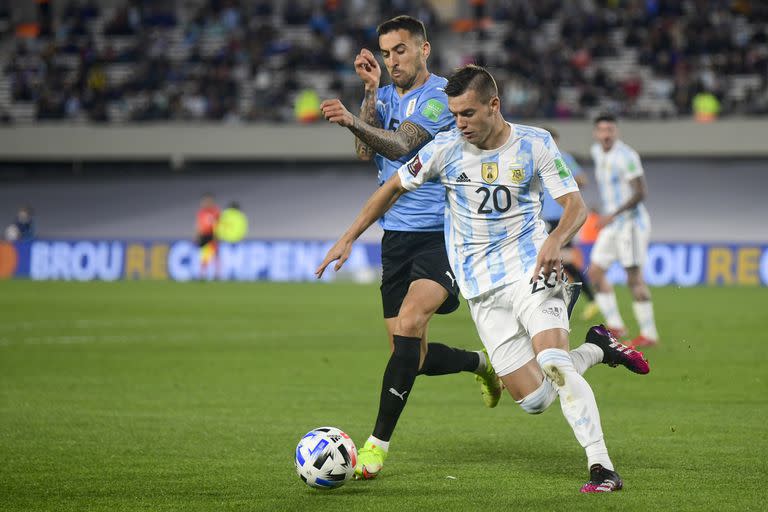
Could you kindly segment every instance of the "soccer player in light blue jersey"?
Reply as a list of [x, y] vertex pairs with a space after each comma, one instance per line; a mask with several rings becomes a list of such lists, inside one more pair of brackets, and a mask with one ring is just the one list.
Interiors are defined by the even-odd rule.
[[631, 346], [649, 346], [659, 343], [650, 291], [643, 277], [643, 266], [646, 262], [651, 228], [650, 218], [643, 202], [648, 194], [642, 164], [636, 151], [619, 139], [616, 118], [610, 114], [604, 114], [597, 117], [594, 124], [594, 137], [597, 141], [590, 150], [595, 166], [595, 174], [602, 201], [603, 216], [601, 220], [602, 228], [592, 249], [589, 274], [597, 289], [596, 300], [610, 329], [619, 337], [624, 336], [626, 331], [613, 288], [605, 274], [614, 261], [618, 261], [626, 271], [628, 285], [633, 298], [633, 310], [640, 328], [640, 335], [632, 340]]
[[[585, 448], [591, 479], [581, 487], [582, 492], [609, 492], [621, 489], [623, 484], [607, 452], [594, 393], [582, 374], [590, 367], [602, 362], [614, 366], [620, 364], [637, 373], [646, 374], [650, 369], [640, 353], [618, 343], [603, 326], [594, 326], [587, 334], [586, 343], [569, 352], [569, 288], [563, 280], [559, 252], [583, 224], [587, 212], [576, 183], [551, 136], [543, 129], [507, 123], [501, 115], [497, 86], [491, 75], [483, 68], [469, 64], [452, 75], [445, 88], [449, 108], [456, 121], [456, 129], [439, 134], [372, 195], [355, 221], [328, 253], [316, 272], [318, 278], [334, 260], [337, 271], [349, 256], [353, 242], [401, 196], [437, 179], [447, 188], [445, 240], [451, 265], [493, 366], [513, 398], [527, 413], [540, 414], [559, 396], [563, 414], [581, 445]], [[541, 195], [545, 187], [564, 209], [559, 225], [548, 235], [540, 217]]]
[[[569, 242], [561, 252], [564, 268], [576, 281], [582, 283], [581, 291], [589, 300], [582, 314], [582, 320], [589, 320], [599, 313], [599, 308], [594, 302], [594, 293], [586, 276], [575, 262], [573, 243]], [[542, 211], [541, 215], [546, 224], [547, 231], [550, 232], [556, 228], [562, 215], [563, 209], [545, 188], [542, 203]], [[571, 172], [576, 182], [581, 189], [588, 184], [589, 180], [586, 174], [582, 172], [581, 167], [572, 155], [561, 150], [561, 156], [565, 164]], [[558, 132], [551, 128], [545, 128], [551, 134], [555, 143], [559, 144]]]
[[[382, 278], [381, 291], [384, 316], [392, 352], [383, 377], [378, 416], [372, 433], [359, 453], [356, 476], [365, 479], [374, 478], [382, 468], [396, 424], [409, 396], [416, 375], [444, 375], [463, 371], [475, 373], [486, 405], [495, 408], [501, 395], [501, 385], [485, 353], [462, 350], [427, 340], [427, 324], [433, 315], [453, 312], [459, 307], [458, 287], [447, 256], [443, 239], [445, 200], [445, 187], [436, 182], [427, 184], [412, 194], [399, 198], [379, 221], [384, 231], [382, 242]], [[365, 94], [360, 117], [353, 116], [338, 99], [324, 101], [320, 106], [326, 119], [349, 129], [355, 135], [356, 153], [364, 161], [374, 160], [378, 171], [379, 186], [383, 184], [421, 148], [437, 134], [453, 127], [454, 121], [447, 108], [446, 79], [429, 73], [426, 62], [431, 50], [424, 26], [419, 20], [406, 16], [399, 16], [381, 24], [378, 28], [381, 55], [392, 80], [392, 84], [379, 88], [381, 70], [371, 51], [363, 49], [355, 60], [355, 68], [365, 87]]]

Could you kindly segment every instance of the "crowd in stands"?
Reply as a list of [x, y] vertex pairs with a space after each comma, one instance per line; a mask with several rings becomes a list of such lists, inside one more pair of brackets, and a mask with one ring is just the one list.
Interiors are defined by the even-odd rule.
[[[456, 19], [443, 23], [428, 0], [280, 0], [206, 0], [183, 2], [172, 0], [128, 0], [117, 9], [93, 0], [68, 0], [55, 16], [46, 13], [32, 34], [8, 28], [0, 40], [7, 48], [2, 77], [11, 92], [5, 106], [0, 101], [0, 120], [15, 121], [15, 106], [32, 105], [33, 119], [103, 122], [175, 120], [250, 121], [295, 121], [295, 99], [308, 92], [319, 97], [340, 97], [355, 112], [363, 91], [352, 67], [355, 53], [362, 47], [377, 49], [376, 24], [392, 16], [405, 13], [424, 19], [434, 46], [429, 69], [446, 76], [453, 66], [472, 61], [488, 66], [499, 79], [505, 113], [514, 118], [585, 118], [597, 108], [636, 118], [691, 116], [695, 107], [713, 109], [716, 116], [768, 114], [768, 3], [745, 0], [573, 0], [474, 0]], [[0, 6], [0, 33], [9, 13]]]

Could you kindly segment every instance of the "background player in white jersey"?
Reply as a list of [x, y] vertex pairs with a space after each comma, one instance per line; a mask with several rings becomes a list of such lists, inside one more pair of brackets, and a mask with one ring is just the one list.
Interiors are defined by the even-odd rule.
[[637, 152], [619, 139], [616, 119], [612, 114], [597, 116], [594, 123], [594, 138], [598, 141], [591, 147], [591, 154], [594, 162], [596, 181], [601, 195], [603, 214], [601, 221], [603, 226], [592, 249], [589, 275], [597, 290], [596, 301], [609, 327], [617, 337], [626, 336], [626, 329], [620, 313], [614, 291], [605, 274], [612, 263], [618, 260], [626, 270], [628, 283], [633, 299], [633, 309], [640, 328], [640, 335], [630, 343], [634, 346], [644, 346], [657, 344], [658, 340], [650, 291], [644, 280], [642, 271], [647, 255], [651, 227], [649, 215], [643, 203], [647, 195], [647, 188], [643, 174], [643, 168]]
[[[318, 278], [332, 261], [339, 260], [334, 268], [338, 271], [350, 254], [352, 243], [403, 194], [436, 179], [443, 183], [447, 190], [445, 239], [451, 264], [493, 365], [512, 397], [531, 415], [544, 411], [558, 395], [564, 415], [587, 454], [590, 479], [581, 492], [607, 492], [620, 489], [623, 485], [609, 457], [603, 437], [598, 409], [590, 386], [580, 374], [596, 363], [621, 364], [640, 374], [650, 371], [641, 354], [616, 342], [602, 326], [590, 329], [585, 344], [568, 353], [569, 324], [560, 257], [561, 248], [576, 233], [586, 217], [586, 209], [576, 184], [549, 133], [542, 129], [507, 123], [501, 115], [497, 86], [489, 73], [482, 67], [469, 65], [453, 74], [445, 87], [449, 108], [458, 123], [454, 130], [439, 134], [372, 196], [350, 228], [331, 249], [317, 271]], [[565, 210], [558, 226], [548, 236], [540, 215], [540, 194], [544, 186]]]
[[[586, 276], [577, 262], [572, 240], [561, 251], [563, 266], [569, 275], [576, 281], [582, 283], [581, 290], [582, 294], [586, 295], [588, 302], [582, 314], [582, 320], [589, 320], [600, 312], [594, 301], [594, 293]], [[547, 231], [550, 232], [556, 228], [558, 224], [563, 211], [562, 207], [553, 198], [545, 188], [542, 203], [542, 210], [541, 215], [546, 224]], [[571, 172], [578, 186], [581, 190], [589, 183], [589, 179], [573, 156], [566, 152], [561, 150], [561, 157], [565, 164]], [[547, 126], [546, 130], [551, 134], [555, 144], [559, 144], [559, 137], [557, 131]]]
[[[356, 476], [366, 479], [375, 477], [382, 468], [396, 424], [410, 394], [411, 385], [417, 374], [442, 375], [464, 371], [476, 373], [486, 405], [494, 408], [501, 395], [501, 386], [484, 353], [462, 350], [427, 340], [427, 324], [433, 315], [453, 312], [459, 307], [458, 288], [449, 263], [443, 239], [445, 200], [445, 188], [438, 183], [431, 183], [415, 194], [399, 199], [380, 221], [384, 234], [382, 241], [382, 302], [392, 353], [383, 377], [378, 414], [372, 434], [359, 452]], [[381, 70], [371, 51], [363, 49], [355, 60], [355, 68], [366, 88], [360, 118], [352, 115], [338, 99], [324, 101], [321, 106], [327, 120], [348, 128], [354, 133], [358, 157], [364, 160], [374, 160], [379, 171], [379, 185], [383, 183], [439, 132], [453, 127], [454, 121], [447, 109], [447, 98], [443, 90], [447, 79], [429, 73], [426, 62], [431, 50], [423, 24], [410, 16], [399, 16], [381, 24], [377, 29], [381, 54], [394, 83], [380, 88]]]

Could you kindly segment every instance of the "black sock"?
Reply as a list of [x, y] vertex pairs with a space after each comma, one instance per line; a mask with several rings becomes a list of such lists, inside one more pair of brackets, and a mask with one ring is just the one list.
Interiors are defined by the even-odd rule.
[[432, 376], [458, 373], [462, 371], [474, 372], [479, 365], [479, 356], [476, 352], [472, 352], [457, 348], [450, 347], [440, 343], [428, 343], [428, 351], [422, 367], [419, 371], [419, 375], [428, 375]]
[[383, 441], [389, 441], [402, 411], [404, 408], [418, 372], [420, 353], [420, 338], [393, 335], [394, 349], [384, 373], [380, 398], [379, 412], [373, 432], [373, 436]]
[[576, 282], [580, 281], [582, 284], [581, 290], [587, 297], [590, 301], [594, 301], [594, 292], [585, 274], [579, 269], [574, 265], [570, 263], [565, 263], [563, 266], [567, 273], [573, 277]]

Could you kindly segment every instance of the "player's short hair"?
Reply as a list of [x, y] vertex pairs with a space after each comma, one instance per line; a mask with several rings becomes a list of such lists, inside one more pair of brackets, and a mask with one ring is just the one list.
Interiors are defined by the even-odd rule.
[[405, 30], [415, 36], [422, 38], [423, 41], [427, 41], [427, 36], [424, 24], [419, 20], [407, 15], [399, 15], [380, 24], [377, 28], [377, 36], [381, 36], [390, 32], [401, 30]]
[[492, 98], [498, 96], [498, 88], [494, 79], [490, 73], [483, 67], [474, 64], [469, 64], [458, 69], [450, 76], [446, 85], [444, 91], [448, 97], [454, 97], [459, 96], [470, 90], [474, 90], [482, 102], [488, 101]]
[[610, 113], [600, 113], [594, 120], [594, 125], [596, 125], [600, 123], [601, 122], [608, 122], [616, 124], [617, 123], [617, 119], [615, 115]]

